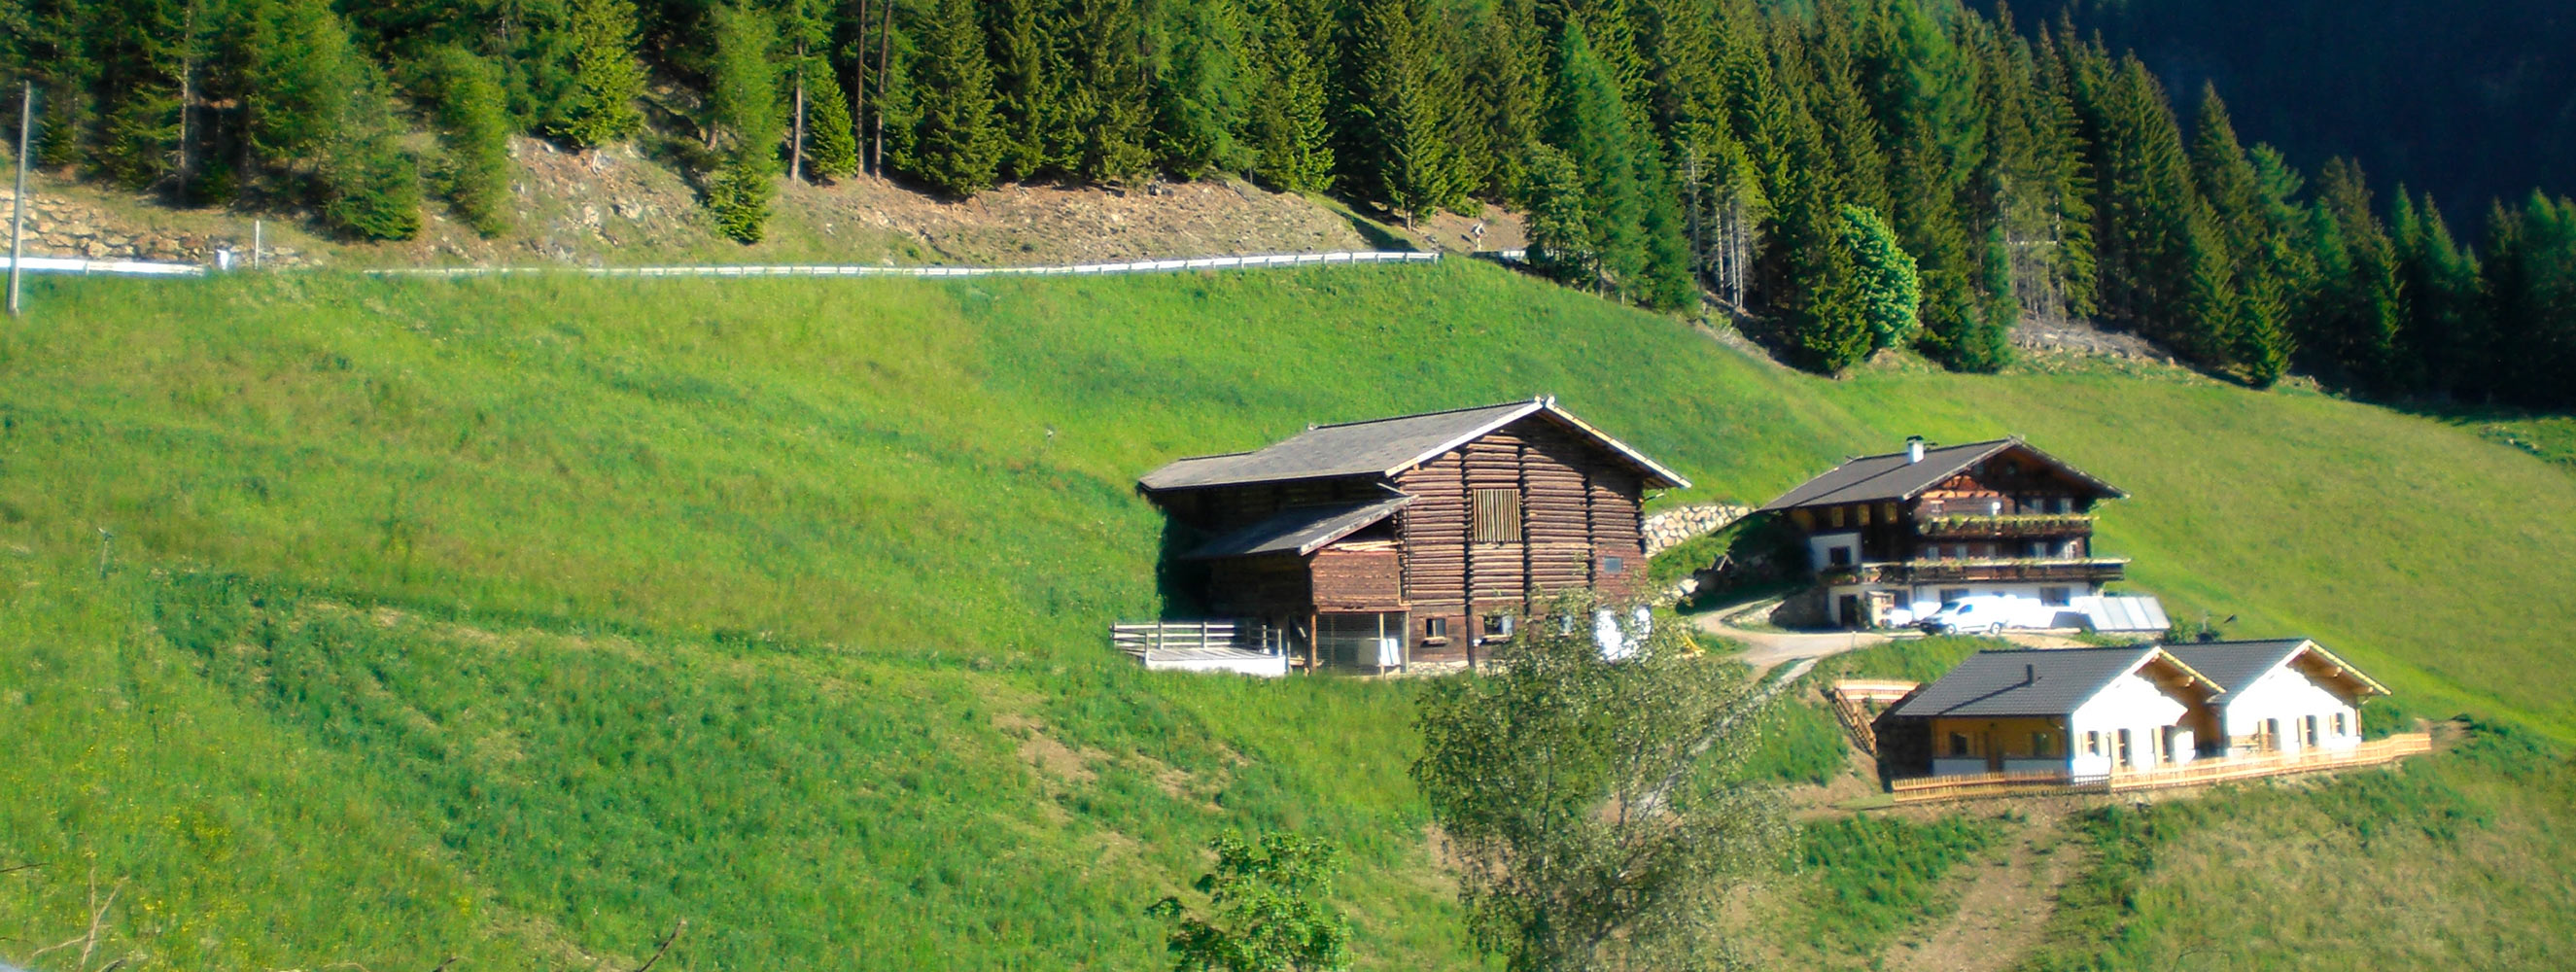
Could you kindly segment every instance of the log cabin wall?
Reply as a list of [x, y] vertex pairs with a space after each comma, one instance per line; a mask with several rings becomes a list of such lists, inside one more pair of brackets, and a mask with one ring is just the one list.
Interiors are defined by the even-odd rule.
[[[1398, 515], [1403, 590], [1410, 607], [1417, 658], [1457, 658], [1482, 630], [1485, 614], [1521, 609], [1556, 592], [1590, 586], [1613, 598], [1633, 593], [1643, 566], [1640, 509], [1643, 479], [1570, 430], [1534, 417], [1497, 430], [1397, 476], [1396, 486], [1417, 499]], [[1473, 500], [1478, 490], [1504, 490], [1517, 499], [1517, 540], [1478, 539]], [[1434, 617], [1445, 621], [1447, 644], [1425, 643], [1425, 623]]]

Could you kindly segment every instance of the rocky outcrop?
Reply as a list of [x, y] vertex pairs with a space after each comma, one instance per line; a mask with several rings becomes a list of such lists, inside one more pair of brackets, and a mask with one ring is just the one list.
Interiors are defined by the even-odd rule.
[[[28, 257], [66, 257], [104, 260], [127, 259], [148, 261], [213, 264], [218, 250], [230, 249], [243, 264], [248, 264], [250, 239], [227, 236], [136, 228], [95, 207], [30, 191], [22, 244]], [[265, 246], [262, 261], [286, 266], [304, 263], [304, 255], [291, 247]], [[6, 185], [0, 185], [0, 246], [5, 246], [6, 220], [14, 203], [14, 195]]]
[[1741, 519], [1750, 512], [1749, 508], [1720, 502], [1697, 504], [1663, 510], [1646, 516], [1643, 522], [1644, 553], [1649, 557], [1694, 538], [1718, 531]]

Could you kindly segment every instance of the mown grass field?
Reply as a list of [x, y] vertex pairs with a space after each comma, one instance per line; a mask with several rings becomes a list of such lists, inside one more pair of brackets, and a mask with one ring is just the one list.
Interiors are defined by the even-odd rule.
[[[1690, 495], [1760, 500], [1841, 458], [1922, 434], [1950, 442], [2014, 431], [2134, 492], [2105, 515], [2101, 541], [2180, 617], [2237, 615], [2236, 634], [2312, 633], [2396, 688], [2414, 713], [2478, 712], [2554, 747], [2576, 738], [2576, 708], [2551, 677], [2576, 608], [2553, 592], [2576, 589], [2576, 476], [2471, 429], [2312, 395], [2257, 394], [2194, 379], [2071, 373], [1980, 378], [1893, 371], [1828, 382], [1749, 360], [1672, 323], [1466, 263], [1292, 273], [1081, 280], [390, 281], [312, 274], [170, 283], [39, 280], [28, 320], [0, 325], [0, 731], [17, 757], [1, 763], [0, 866], [44, 865], [0, 876], [0, 958], [21, 960], [88, 927], [94, 898], [115, 892], [97, 959], [138, 968], [524, 966], [634, 965], [683, 918], [667, 967], [1144, 968], [1159, 961], [1159, 928], [1141, 909], [1200, 870], [1199, 843], [1225, 829], [1300, 828], [1344, 843], [1363, 969], [1453, 967], [1465, 948], [1408, 781], [1407, 685], [1328, 679], [1259, 684], [1142, 675], [1105, 648], [1106, 623], [1155, 613], [1159, 524], [1131, 480], [1176, 455], [1250, 448], [1314, 423], [1547, 394], [1698, 480]], [[2490, 934], [2527, 943], [2567, 929], [2507, 912]], [[2566, 819], [2509, 779], [2491, 805]], [[1964, 829], [1921, 863], [1916, 873], [1982, 846]], [[1909, 883], [1901, 914], [1937, 913], [1942, 895]], [[1836, 859], [1883, 836], [1857, 832], [1808, 850]], [[2457, 859], [2529, 884], [2506, 854]], [[2465, 852], [2427, 843], [2407, 858], [2429, 867]], [[1812, 907], [1862, 890], [1828, 881]], [[1886, 937], [1877, 916], [1852, 941]]]

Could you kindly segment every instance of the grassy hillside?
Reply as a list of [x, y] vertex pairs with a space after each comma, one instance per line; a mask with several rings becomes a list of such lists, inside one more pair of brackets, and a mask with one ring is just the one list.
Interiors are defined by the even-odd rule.
[[21, 742], [1, 770], [0, 865], [0, 915], [0, 957], [19, 959], [87, 928], [94, 899], [116, 893], [100, 951], [145, 967], [429, 966], [450, 955], [484, 966], [634, 964], [683, 918], [672, 967], [1139, 968], [1157, 961], [1159, 928], [1140, 911], [1201, 867], [1196, 845], [1225, 828], [1299, 827], [1345, 843], [1363, 968], [1449, 966], [1463, 946], [1408, 783], [1407, 685], [1324, 679], [1265, 684], [1144, 676], [1105, 649], [1105, 623], [1154, 613], [1159, 520], [1132, 494], [1132, 477], [1175, 455], [1251, 447], [1316, 422], [1547, 394], [1699, 480], [1693, 494], [1760, 500], [1849, 453], [2017, 431], [2135, 493], [2105, 515], [2101, 540], [2180, 615], [2239, 614], [2239, 634], [2314, 633], [2394, 686], [2418, 713], [2476, 712], [2560, 741], [2576, 737], [2576, 709], [2546, 676], [2576, 608], [2553, 592], [2576, 589], [2576, 476], [2470, 429], [2327, 399], [2102, 373], [1983, 378], [1894, 371], [1833, 383], [1750, 361], [1671, 323], [1467, 263], [1306, 273], [1084, 280], [386, 281], [319, 275], [172, 282], [39, 281], [26, 322], [0, 325], [0, 734]]

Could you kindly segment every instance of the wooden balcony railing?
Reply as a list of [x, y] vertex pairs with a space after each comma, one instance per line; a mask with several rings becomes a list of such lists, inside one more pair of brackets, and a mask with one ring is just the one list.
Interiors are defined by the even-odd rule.
[[2052, 513], [1991, 515], [1953, 514], [1918, 517], [1915, 522], [1918, 534], [1927, 538], [1950, 539], [1969, 539], [2071, 535], [2091, 533], [2095, 519], [2091, 514]]
[[2122, 578], [2128, 558], [2087, 557], [2083, 558], [1979, 558], [1871, 563], [1822, 570], [1821, 577], [1828, 585], [1884, 583], [1893, 584], [1956, 581], [2110, 581]]

